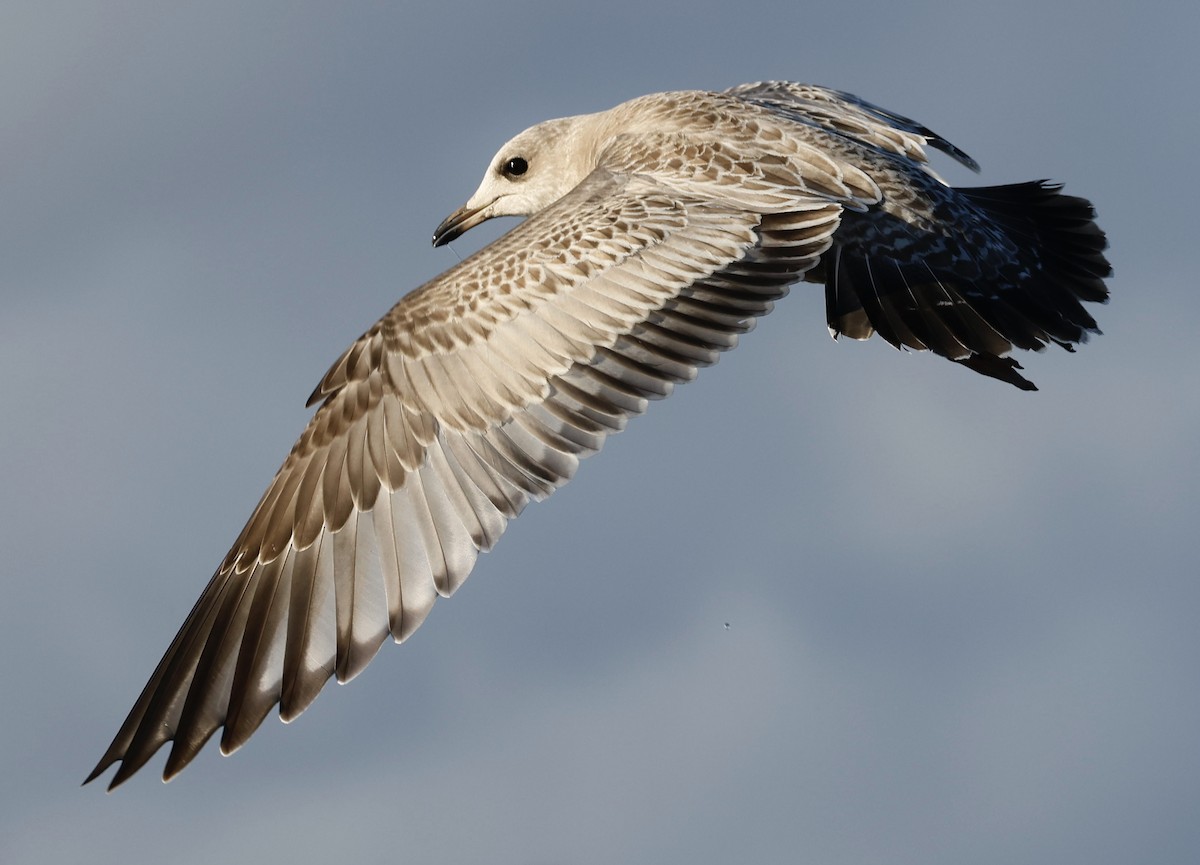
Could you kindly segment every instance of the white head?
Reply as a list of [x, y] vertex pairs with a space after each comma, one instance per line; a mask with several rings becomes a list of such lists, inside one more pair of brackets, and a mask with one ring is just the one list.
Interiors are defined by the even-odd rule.
[[443, 221], [434, 232], [433, 244], [440, 246], [456, 238], [471, 228], [495, 216], [527, 216], [542, 210], [578, 185], [595, 167], [595, 143], [590, 140], [592, 114], [547, 121], [527, 129], [506, 143], [493, 158], [477, 190], [466, 203]]

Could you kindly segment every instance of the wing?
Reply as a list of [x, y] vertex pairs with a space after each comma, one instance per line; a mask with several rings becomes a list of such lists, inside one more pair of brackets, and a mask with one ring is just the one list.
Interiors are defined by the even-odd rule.
[[1082, 302], [1105, 302], [1111, 268], [1103, 253], [1107, 244], [1089, 201], [1060, 193], [1061, 187], [1044, 181], [983, 188], [950, 188], [928, 166], [924, 146], [932, 146], [977, 172], [977, 163], [945, 139], [914, 121], [837, 90], [786, 82], [768, 82], [737, 87], [727, 93], [810, 129], [824, 141], [821, 149], [864, 171], [880, 188], [880, 204], [862, 211], [848, 209], [828, 253], [804, 278], [825, 284], [829, 332], [864, 340], [876, 332], [895, 347], [929, 351], [1026, 390], [1035, 390], [1010, 355], [1014, 348], [1040, 350], [1053, 343], [1068, 349], [1100, 331]]
[[1022, 367], [1010, 356], [1013, 349], [1041, 350], [1052, 343], [1069, 350], [1100, 330], [1082, 302], [1104, 303], [1109, 295], [1104, 281], [1112, 272], [1104, 254], [1106, 235], [1096, 226], [1094, 209], [1087, 200], [1062, 194], [1059, 186], [1042, 181], [989, 188], [929, 187], [927, 193], [935, 219], [927, 229], [915, 230], [911, 222], [881, 209], [864, 214], [848, 213], [830, 250], [805, 277], [825, 284], [830, 333], [864, 340], [876, 332], [895, 347], [930, 351], [1024, 390], [1037, 388], [1018, 372]]
[[963, 151], [928, 128], [902, 115], [891, 112], [848, 93], [819, 86], [779, 81], [772, 81], [740, 85], [724, 92], [740, 99], [769, 109], [793, 121], [845, 137], [879, 152], [901, 157], [928, 168], [924, 146], [928, 145], [950, 156], [973, 171], [979, 171], [979, 164]]
[[639, 175], [599, 170], [572, 192], [447, 273], [407, 296], [337, 361], [312, 395], [321, 404], [163, 658], [89, 781], [120, 760], [109, 789], [128, 779], [166, 742], [173, 741], [163, 779], [177, 774], [222, 725], [221, 750], [228, 754], [245, 742], [277, 702], [285, 722], [301, 714], [332, 675], [345, 682], [364, 668], [388, 635], [401, 642], [421, 624], [438, 596], [450, 596], [528, 502], [544, 498], [573, 475], [580, 459], [599, 449], [606, 437], [732, 346], [827, 249], [850, 191], [835, 177], [821, 179], [830, 195], [808, 193], [794, 177], [786, 197], [768, 182], [763, 209], [702, 195]]

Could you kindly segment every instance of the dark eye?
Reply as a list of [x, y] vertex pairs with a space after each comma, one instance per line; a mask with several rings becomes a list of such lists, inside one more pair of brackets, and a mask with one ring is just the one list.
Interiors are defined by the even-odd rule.
[[528, 169], [528, 162], [523, 158], [519, 157], [515, 157], [508, 160], [504, 165], [501, 172], [507, 177], [516, 177], [525, 174]]

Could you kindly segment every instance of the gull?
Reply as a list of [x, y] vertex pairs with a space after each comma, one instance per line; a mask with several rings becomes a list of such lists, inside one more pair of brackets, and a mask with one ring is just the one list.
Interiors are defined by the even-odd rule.
[[928, 147], [978, 171], [973, 159], [925, 126], [844, 92], [788, 82], [761, 82], [720, 92], [686, 91], [647, 95], [598, 113], [547, 121], [516, 135], [493, 158], [475, 194], [436, 228], [432, 242], [439, 247], [494, 216], [527, 216], [511, 231], [404, 297], [336, 361], [308, 398], [317, 410], [166, 652], [87, 784], [119, 761], [110, 790], [132, 777], [167, 741], [172, 743], [162, 776], [167, 781], [187, 765], [219, 727], [225, 755], [244, 744], [276, 704], [285, 723], [305, 711], [332, 675], [343, 682], [359, 674], [389, 636], [402, 643], [422, 624], [437, 598], [451, 596], [529, 502], [546, 498], [631, 418], [715, 361], [798, 281], [823, 285], [830, 334], [864, 340], [875, 333], [898, 348], [932, 352], [981, 374], [1030, 390], [1010, 352], [1056, 344], [1069, 350], [1099, 330], [1082, 303], [1107, 300], [1105, 241], [1090, 203], [1046, 181], [953, 189], [928, 167]]

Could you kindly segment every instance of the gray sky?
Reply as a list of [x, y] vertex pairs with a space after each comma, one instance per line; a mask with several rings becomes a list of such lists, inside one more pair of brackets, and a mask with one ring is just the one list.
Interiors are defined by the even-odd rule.
[[[547, 863], [1193, 863], [1200, 857], [1200, 702], [1197, 553], [1200, 414], [1192, 163], [1199, 132], [1195, 14], [1183, 3], [827, 3], [569, 4], [41, 3], [0, 7], [0, 394], [0, 549], [5, 550], [5, 601], [0, 607], [0, 862], [212, 861]], [[1021, 357], [1040, 393], [1023, 393], [934, 358], [827, 338], [819, 289], [801, 286], [738, 349], [608, 443], [551, 502], [531, 507], [407, 645], [386, 647], [359, 680], [328, 690], [289, 728], [271, 717], [243, 752], [224, 760], [213, 744], [169, 787], [157, 781], [162, 755], [116, 794], [80, 786], [306, 420], [304, 399], [330, 362], [400, 296], [457, 259], [428, 245], [433, 227], [471, 193], [496, 147], [527, 124], [670, 88], [719, 88], [771, 77], [844, 88], [930, 125], [983, 163], [981, 178], [939, 161], [952, 182], [989, 184], [1052, 177], [1095, 202], [1112, 244], [1114, 302], [1096, 312], [1106, 333], [1079, 351]], [[455, 245], [463, 255], [508, 226], [481, 227]]]

